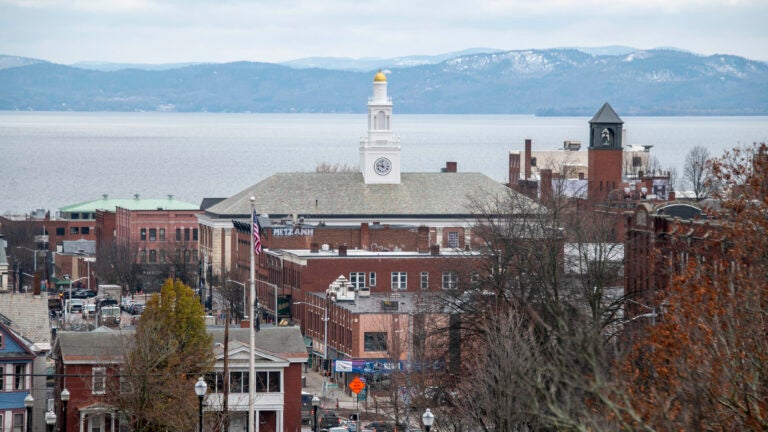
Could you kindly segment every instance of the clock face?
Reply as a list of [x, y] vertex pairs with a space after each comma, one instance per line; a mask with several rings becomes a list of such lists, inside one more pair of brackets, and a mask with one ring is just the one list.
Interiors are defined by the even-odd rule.
[[386, 175], [390, 173], [392, 168], [392, 164], [390, 160], [386, 158], [382, 157], [377, 159], [374, 163], [374, 169], [377, 174], [382, 176]]

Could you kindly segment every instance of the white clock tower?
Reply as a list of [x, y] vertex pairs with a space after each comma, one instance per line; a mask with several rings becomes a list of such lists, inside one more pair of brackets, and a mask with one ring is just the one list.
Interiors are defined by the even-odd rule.
[[366, 138], [361, 139], [360, 148], [360, 167], [366, 184], [400, 184], [401, 179], [400, 148], [399, 138], [394, 138], [391, 130], [392, 100], [387, 95], [387, 80], [385, 74], [380, 71], [373, 78], [373, 94], [368, 103], [368, 134]]

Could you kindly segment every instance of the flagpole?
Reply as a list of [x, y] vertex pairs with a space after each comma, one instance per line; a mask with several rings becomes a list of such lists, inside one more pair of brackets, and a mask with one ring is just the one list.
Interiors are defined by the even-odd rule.
[[[251, 232], [250, 239], [250, 294], [248, 302], [249, 304], [248, 310], [250, 315], [249, 328], [250, 343], [249, 356], [249, 392], [248, 401], [249, 405], [248, 416], [248, 426], [246, 430], [250, 432], [255, 426], [255, 415], [254, 411], [255, 393], [255, 325], [256, 316], [254, 308], [255, 290], [255, 274], [254, 233]], [[252, 232], [256, 227], [253, 220], [255, 211], [255, 197], [250, 196], [250, 222]]]

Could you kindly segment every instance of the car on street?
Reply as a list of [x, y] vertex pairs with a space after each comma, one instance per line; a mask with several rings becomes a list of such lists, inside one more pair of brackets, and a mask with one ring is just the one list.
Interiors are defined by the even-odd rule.
[[95, 318], [96, 316], [96, 305], [91, 303], [88, 303], [83, 305], [82, 314], [83, 318]]
[[367, 424], [363, 427], [362, 431], [366, 432], [370, 431], [381, 432], [394, 432], [394, 426], [392, 423], [380, 421], [375, 421]]
[[72, 295], [73, 298], [85, 299], [95, 297], [97, 293], [89, 289], [85, 288], [80, 288], [76, 290], [75, 290]]

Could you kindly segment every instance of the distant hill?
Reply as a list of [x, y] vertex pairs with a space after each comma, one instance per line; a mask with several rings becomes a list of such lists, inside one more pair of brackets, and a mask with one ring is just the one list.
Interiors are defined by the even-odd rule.
[[294, 68], [304, 69], [309, 68], [316, 68], [336, 70], [359, 71], [359, 72], [374, 71], [382, 67], [393, 68], [399, 68], [423, 65], [436, 64], [449, 59], [467, 55], [503, 52], [503, 50], [490, 48], [473, 48], [465, 50], [436, 55], [407, 56], [392, 58], [354, 58], [320, 57], [304, 58], [280, 63], [280, 64]]
[[23, 57], [12, 56], [0, 55], [0, 70], [10, 68], [20, 67], [38, 63], [48, 63], [42, 60]]
[[[577, 49], [546, 49], [461, 55], [439, 62], [412, 66], [376, 65], [389, 70], [389, 90], [398, 113], [487, 113], [557, 115], [590, 115], [607, 100], [622, 115], [768, 115], [768, 64], [730, 55], [701, 56], [676, 50], [647, 50], [615, 55], [592, 55]], [[96, 71], [38, 61], [34, 63], [0, 70], [0, 110], [150, 111], [269, 112], [363, 112], [371, 90], [371, 72], [314, 68], [302, 69], [267, 63], [241, 62], [222, 64], [201, 64], [165, 70], [124, 69], [113, 71]]]

